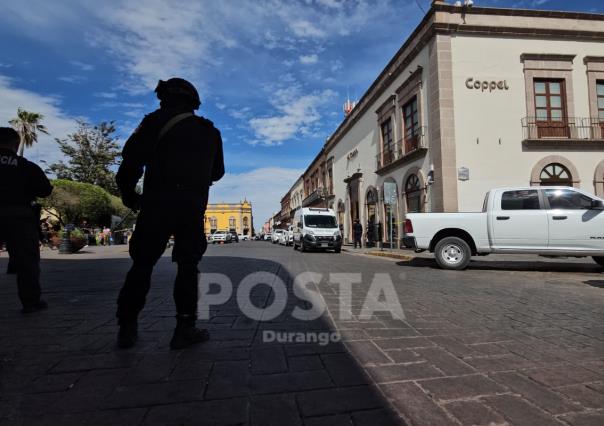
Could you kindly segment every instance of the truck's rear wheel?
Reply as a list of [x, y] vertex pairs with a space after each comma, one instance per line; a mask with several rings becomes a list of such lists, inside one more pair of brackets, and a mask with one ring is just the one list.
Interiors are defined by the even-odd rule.
[[595, 262], [602, 266], [604, 266], [604, 256], [594, 256], [593, 259]]
[[465, 240], [457, 237], [445, 237], [436, 244], [434, 252], [436, 260], [439, 266], [444, 269], [457, 270], [464, 270], [468, 265], [471, 258], [471, 248]]

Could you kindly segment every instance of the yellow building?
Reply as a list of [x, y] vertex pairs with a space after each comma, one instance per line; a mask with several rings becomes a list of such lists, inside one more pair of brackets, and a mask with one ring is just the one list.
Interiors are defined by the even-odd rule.
[[246, 235], [251, 236], [253, 233], [253, 223], [252, 206], [251, 202], [245, 200], [239, 203], [230, 203], [208, 204], [204, 220], [204, 227], [206, 234], [211, 234], [218, 230], [231, 231], [235, 231], [240, 235]]

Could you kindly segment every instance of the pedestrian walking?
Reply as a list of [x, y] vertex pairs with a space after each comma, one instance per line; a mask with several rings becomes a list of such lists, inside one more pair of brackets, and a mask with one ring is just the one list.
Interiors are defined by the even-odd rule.
[[[125, 206], [136, 210], [140, 209], [134, 232], [130, 240], [129, 250], [133, 263], [118, 298], [117, 316], [119, 323], [118, 346], [124, 348], [133, 346], [137, 339], [137, 318], [145, 303], [145, 299], [150, 287], [153, 267], [166, 249], [170, 236], [174, 234], [175, 242], [172, 257], [178, 269], [174, 287], [174, 296], [176, 307], [176, 326], [170, 345], [173, 350], [208, 340], [208, 331], [196, 328], [198, 291], [198, 264], [206, 250], [207, 243], [204, 237], [203, 220], [208, 200], [209, 187], [224, 175], [224, 167], [221, 134], [210, 121], [193, 113], [201, 104], [197, 90], [187, 81], [176, 77], [166, 81], [160, 81], [155, 91], [160, 102], [160, 109], [146, 116], [124, 146], [122, 162], [117, 174], [117, 182]], [[143, 194], [139, 195], [135, 188], [144, 171]]]
[[359, 248], [362, 248], [362, 244], [363, 228], [358, 219], [355, 219], [353, 226], [354, 248], [356, 249], [358, 243]]
[[11, 267], [17, 275], [18, 294], [22, 305], [21, 313], [28, 314], [47, 308], [47, 303], [41, 299], [40, 274], [40, 246], [39, 213], [34, 204], [36, 197], [48, 197], [53, 189], [48, 179], [40, 167], [24, 158], [17, 155], [20, 142], [20, 136], [14, 129], [3, 127], [0, 130], [0, 195], [0, 240], [6, 241]]

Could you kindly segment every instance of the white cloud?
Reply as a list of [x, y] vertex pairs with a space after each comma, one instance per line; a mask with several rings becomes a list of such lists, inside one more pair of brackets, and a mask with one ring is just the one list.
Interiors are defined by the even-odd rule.
[[321, 117], [319, 108], [332, 100], [337, 93], [328, 89], [323, 91], [305, 95], [299, 95], [296, 88], [277, 90], [274, 95], [273, 106], [279, 111], [278, 115], [251, 119], [249, 123], [255, 134], [258, 143], [269, 146], [282, 144], [286, 140], [293, 138], [299, 135], [312, 135], [312, 125], [318, 122]]
[[317, 3], [321, 5], [329, 8], [338, 9], [342, 8], [344, 4], [344, 0], [316, 0]]
[[25, 156], [34, 161], [44, 160], [49, 164], [63, 158], [53, 138], [62, 138], [74, 131], [76, 126], [75, 119], [70, 117], [61, 109], [59, 99], [49, 96], [44, 96], [27, 90], [16, 88], [11, 80], [7, 77], [0, 75], [0, 111], [0, 126], [8, 126], [8, 121], [16, 116], [17, 109], [20, 107], [26, 110], [43, 114], [45, 118], [41, 121], [48, 129], [50, 135], [39, 134], [38, 143], [25, 151]]
[[83, 71], [92, 71], [94, 70], [94, 66], [93, 65], [82, 62], [75, 60], [73, 60], [69, 63]]
[[200, 69], [207, 65], [219, 63], [214, 49], [229, 48], [236, 46], [236, 41], [230, 37], [227, 26], [210, 14], [208, 5], [204, 5], [197, 2], [185, 2], [177, 0], [147, 0], [143, 6], [140, 1], [126, 0], [116, 4], [108, 4], [100, 8], [99, 17], [105, 23], [105, 28], [91, 37], [90, 41], [97, 46], [107, 48], [117, 58], [121, 68], [126, 72], [130, 79], [125, 86], [131, 93], [140, 93], [154, 88], [158, 80], [178, 76], [195, 81], [200, 80]]
[[68, 76], [64, 76], [58, 77], [58, 80], [69, 83], [75, 84], [79, 84], [87, 80], [87, 78], [83, 76], [77, 75], [66, 75]]
[[118, 96], [117, 95], [116, 93], [108, 92], [98, 92], [93, 94], [96, 97], [107, 99], [114, 99]]
[[316, 54], [310, 54], [308, 55], [301, 55], [299, 58], [300, 63], [305, 65], [314, 64], [318, 62], [318, 55]]
[[262, 227], [263, 223], [276, 211], [280, 210], [280, 199], [290, 188], [299, 176], [304, 172], [300, 169], [291, 169], [276, 167], [259, 168], [243, 173], [228, 173], [217, 183], [211, 188], [210, 203], [229, 202], [239, 202], [245, 198], [253, 203], [254, 227], [258, 230]]
[[294, 34], [299, 37], [304, 38], [317, 38], [319, 39], [327, 37], [327, 32], [311, 22], [304, 20], [298, 20], [290, 22], [290, 27]]

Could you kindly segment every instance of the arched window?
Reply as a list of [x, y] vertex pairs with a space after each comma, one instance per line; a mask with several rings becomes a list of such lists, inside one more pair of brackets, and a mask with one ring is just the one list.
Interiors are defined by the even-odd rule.
[[411, 213], [416, 212], [421, 212], [421, 190], [419, 177], [415, 174], [411, 174], [407, 179], [405, 183], [405, 191], [407, 206], [407, 212]]
[[243, 224], [244, 228], [248, 228], [249, 226], [249, 221], [248, 217], [244, 217], [243, 220]]
[[210, 217], [209, 221], [210, 223], [210, 228], [215, 230], [216, 228], [217, 230], [217, 221], [216, 217]]
[[573, 180], [571, 174], [567, 168], [561, 164], [557, 163], [551, 163], [543, 168], [540, 174], [540, 182], [541, 186], [573, 186]]
[[235, 228], [236, 226], [236, 221], [235, 217], [232, 217], [232, 215], [229, 219], [229, 227], [231, 228]]

